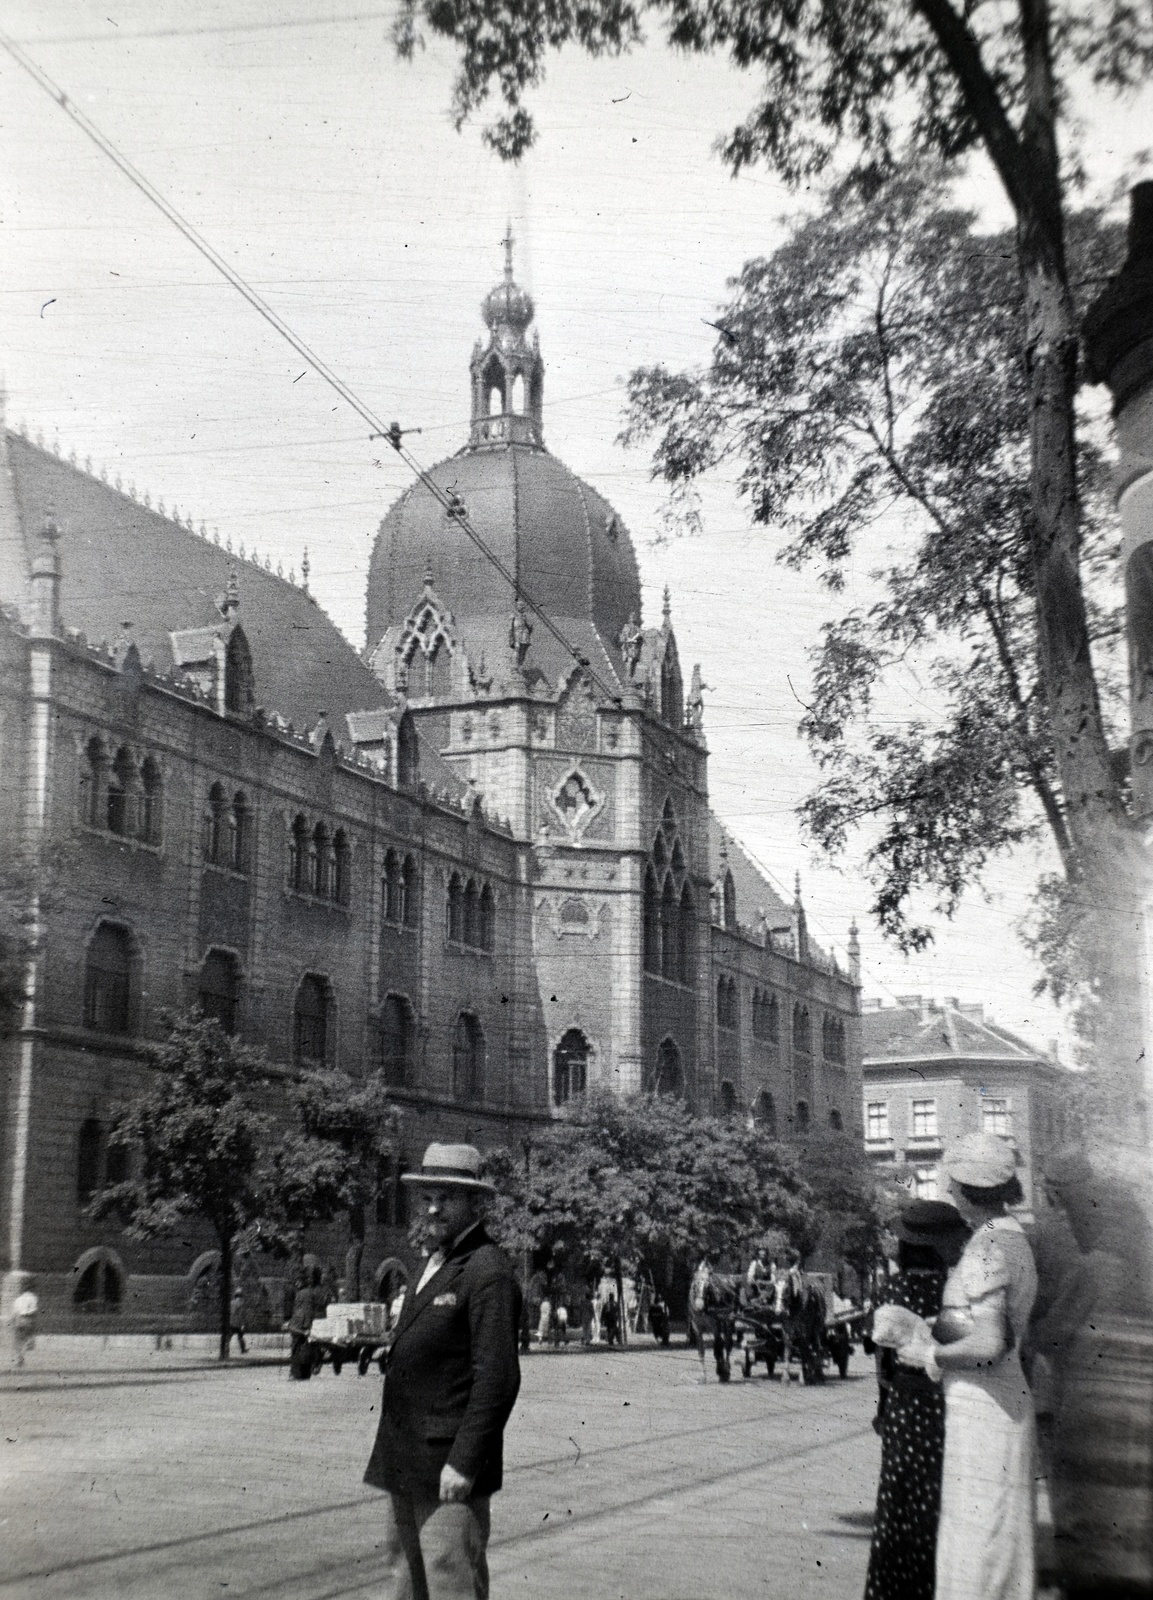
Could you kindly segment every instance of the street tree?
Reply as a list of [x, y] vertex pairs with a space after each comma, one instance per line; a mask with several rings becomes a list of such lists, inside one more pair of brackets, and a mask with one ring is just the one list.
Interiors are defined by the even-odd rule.
[[[948, 204], [946, 175], [933, 167], [901, 173], [865, 199], [853, 186], [839, 186], [770, 256], [746, 262], [717, 321], [723, 336], [705, 370], [640, 369], [630, 379], [626, 443], [654, 440], [654, 468], [691, 518], [695, 484], [720, 467], [734, 468], [754, 520], [780, 538], [780, 557], [795, 567], [813, 561], [830, 593], [842, 591], [846, 565], [876, 552], [876, 528], [886, 537], [885, 564], [874, 573], [874, 598], [824, 626], [802, 728], [823, 778], [800, 810], [810, 834], [823, 849], [837, 853], [864, 826], [876, 924], [906, 951], [925, 947], [933, 930], [912, 913], [917, 891], [929, 890], [946, 917], [995, 855], [1045, 831], [1070, 883], [1079, 869], [1041, 679], [1033, 572], [1028, 556], [1030, 422], [1025, 372], [1020, 357], [1022, 290], [1010, 234], [977, 232], [972, 216]], [[1083, 428], [1078, 440], [1082, 509], [1082, 565], [1088, 575], [1090, 632], [1106, 686], [1105, 709], [1118, 709], [1116, 651], [1122, 624], [1107, 581], [1116, 566], [1114, 523], [1101, 449], [1092, 431]], [[1119, 232], [1087, 209], [1069, 218], [1070, 257], [1083, 303], [1114, 265], [1120, 246]], [[917, 661], [916, 715], [896, 716], [912, 657]]]
[[301, 1253], [306, 1229], [345, 1217], [351, 1239], [345, 1262], [346, 1291], [351, 1299], [359, 1298], [359, 1274], [365, 1236], [367, 1209], [376, 1196], [382, 1171], [399, 1151], [399, 1116], [379, 1074], [357, 1079], [337, 1069], [318, 1069], [302, 1074], [289, 1091], [293, 1123], [270, 1150], [262, 1170], [266, 1199], [261, 1229], [265, 1245], [288, 1255]]
[[664, 1098], [594, 1094], [568, 1108], [564, 1116], [523, 1149], [491, 1151], [486, 1164], [500, 1191], [492, 1206], [492, 1226], [512, 1253], [587, 1263], [613, 1273], [620, 1289], [624, 1270], [646, 1263], [658, 1271], [670, 1254], [688, 1259], [707, 1250], [719, 1257], [737, 1256], [770, 1228], [779, 1227], [800, 1244], [812, 1230], [812, 1210], [791, 1154], [759, 1128], [741, 1121], [696, 1116], [683, 1102]]
[[[1145, 83], [1153, 63], [1153, 13], [1126, 0], [1023, 0], [958, 6], [948, 0], [771, 0], [753, 9], [734, 0], [593, 0], [526, 7], [511, 0], [403, 0], [395, 37], [402, 55], [417, 49], [423, 28], [452, 40], [461, 52], [453, 105], [458, 127], [496, 91], [504, 110], [484, 136], [504, 157], [520, 156], [535, 135], [524, 97], [542, 79], [549, 52], [574, 44], [593, 54], [616, 54], [641, 41], [645, 17], [657, 19], [675, 49], [727, 53], [737, 66], [760, 73], [761, 94], [746, 120], [722, 140], [722, 153], [733, 171], [762, 160], [795, 187], [840, 173], [866, 194], [909, 162], [931, 156], [954, 162], [979, 149], [987, 158], [1014, 215], [1013, 257], [1021, 282], [1020, 350], [1024, 374], [1029, 445], [1028, 497], [1019, 541], [1034, 603], [1038, 683], [1068, 836], [1075, 855], [1075, 901], [1102, 925], [1099, 941], [1123, 964], [1132, 948], [1140, 873], [1122, 779], [1112, 759], [1093, 662], [1091, 628], [1081, 572], [1084, 514], [1077, 456], [1078, 325], [1068, 257], [1069, 194], [1080, 163], [1069, 137], [1080, 82], [1092, 82], [1099, 94], [1123, 96]], [[1124, 970], [1112, 995], [1111, 1065], [1124, 1076], [1137, 1058], [1136, 971]]]
[[123, 1181], [102, 1189], [89, 1204], [92, 1217], [118, 1216], [130, 1237], [141, 1240], [168, 1235], [194, 1218], [206, 1222], [214, 1233], [220, 1255], [220, 1360], [229, 1357], [233, 1255], [238, 1237], [261, 1213], [260, 1155], [271, 1123], [257, 1101], [269, 1078], [266, 1057], [225, 1032], [218, 1021], [195, 1013], [171, 1018], [167, 1038], [146, 1048], [153, 1079], [149, 1088], [123, 1105], [115, 1115], [110, 1142], [129, 1153], [134, 1171]]

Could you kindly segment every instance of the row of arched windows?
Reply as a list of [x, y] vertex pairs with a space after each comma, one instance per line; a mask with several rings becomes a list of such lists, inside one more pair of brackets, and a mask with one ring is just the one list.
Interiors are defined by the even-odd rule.
[[812, 1030], [809, 1010], [798, 1003], [793, 1006], [793, 1052], [805, 1055], [812, 1055]]
[[347, 835], [343, 829], [330, 830], [322, 821], [311, 828], [303, 815], [297, 815], [292, 824], [289, 840], [288, 885], [293, 891], [343, 905], [349, 903], [351, 854]]
[[82, 1206], [87, 1205], [99, 1189], [123, 1182], [128, 1178], [130, 1169], [129, 1151], [125, 1145], [109, 1143], [107, 1131], [98, 1119], [90, 1116], [81, 1125], [77, 1144], [76, 1183], [77, 1202]]
[[449, 942], [476, 950], [493, 951], [495, 943], [495, 897], [490, 884], [479, 885], [473, 878], [463, 881], [459, 874], [453, 873], [449, 881], [446, 910], [446, 931]]
[[382, 917], [384, 922], [403, 927], [416, 927], [419, 918], [418, 889], [419, 874], [413, 855], [405, 855], [402, 859], [396, 851], [390, 849], [386, 854], [384, 875], [382, 883]]
[[416, 1022], [412, 1006], [406, 997], [389, 993], [382, 1007], [379, 1023], [374, 1033], [374, 1063], [388, 1087], [403, 1088], [411, 1086], [415, 1068]]
[[113, 750], [95, 735], [85, 747], [81, 769], [79, 803], [80, 818], [88, 826], [150, 845], [158, 845], [161, 841], [163, 788], [160, 767], [151, 755], [141, 759], [126, 745]]
[[204, 823], [203, 855], [206, 863], [241, 873], [248, 872], [251, 828], [251, 814], [245, 794], [238, 791], [229, 798], [222, 783], [214, 783], [210, 789]]

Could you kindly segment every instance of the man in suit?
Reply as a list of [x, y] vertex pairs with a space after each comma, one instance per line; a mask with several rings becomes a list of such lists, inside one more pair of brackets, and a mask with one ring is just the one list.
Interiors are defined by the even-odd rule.
[[494, 1187], [480, 1176], [481, 1156], [473, 1146], [430, 1144], [419, 1172], [401, 1177], [423, 1195], [434, 1250], [419, 1280], [407, 1290], [387, 1362], [381, 1418], [364, 1481], [387, 1492], [382, 1542], [385, 1565], [384, 1600], [486, 1600], [490, 1496], [501, 1487], [503, 1431], [519, 1390], [518, 1333], [522, 1300], [508, 1258], [489, 1238], [480, 1219], [481, 1203]]

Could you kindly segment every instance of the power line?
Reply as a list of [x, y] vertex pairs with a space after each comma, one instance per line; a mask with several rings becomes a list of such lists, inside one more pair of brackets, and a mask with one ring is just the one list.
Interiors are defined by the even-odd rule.
[[250, 305], [370, 427], [370, 437], [386, 438], [400, 457], [510, 586], [514, 600], [526, 604], [570, 657], [612, 703], [621, 706], [624, 697], [596, 673], [588, 657], [575, 648], [474, 527], [460, 498], [452, 491], [444, 490], [404, 444], [402, 431], [396, 423], [386, 426], [372, 408], [306, 343], [144, 175], [132, 163], [15, 40], [0, 31], [0, 46], [14, 59], [119, 170], [212, 266], [235, 288]]

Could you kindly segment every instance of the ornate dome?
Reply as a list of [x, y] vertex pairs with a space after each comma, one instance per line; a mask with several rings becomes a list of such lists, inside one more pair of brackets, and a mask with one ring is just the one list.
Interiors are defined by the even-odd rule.
[[[641, 608], [639, 575], [630, 537], [610, 505], [551, 454], [539, 447], [513, 443], [471, 447], [432, 468], [430, 475], [437, 485], [460, 496], [472, 526], [537, 604], [558, 621], [576, 619], [592, 622], [615, 659], [619, 635], [632, 614], [639, 619]], [[515, 599], [509, 584], [422, 482], [398, 499], [383, 519], [371, 558], [367, 597], [367, 645], [371, 651], [388, 629], [403, 623], [430, 574], [437, 594], [461, 624], [472, 618], [508, 619]]]
[[523, 332], [533, 320], [534, 306], [530, 295], [509, 278], [491, 290], [482, 303], [482, 315], [489, 328], [495, 332], [499, 326], [505, 325], [517, 332]]
[[[639, 575], [630, 537], [610, 505], [544, 448], [542, 426], [543, 366], [537, 341], [524, 337], [533, 313], [532, 299], [512, 281], [512, 239], [507, 237], [504, 279], [485, 299], [482, 310], [491, 332], [488, 346], [478, 344], [471, 357], [472, 419], [470, 442], [462, 452], [432, 468], [430, 476], [441, 489], [459, 496], [471, 525], [532, 600], [554, 618], [591, 622], [615, 657], [622, 628], [641, 610]], [[386, 631], [403, 623], [430, 576], [437, 595], [461, 624], [471, 618], [509, 618], [516, 598], [510, 584], [423, 482], [418, 482], [397, 501], [383, 519], [371, 558], [367, 597], [367, 648], [373, 651]]]

